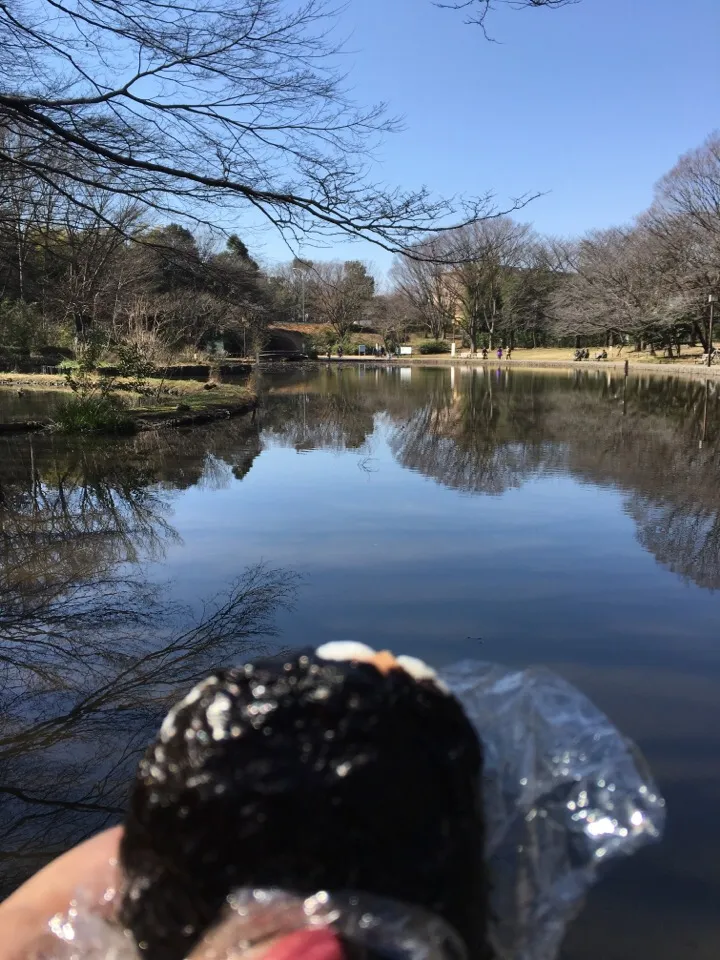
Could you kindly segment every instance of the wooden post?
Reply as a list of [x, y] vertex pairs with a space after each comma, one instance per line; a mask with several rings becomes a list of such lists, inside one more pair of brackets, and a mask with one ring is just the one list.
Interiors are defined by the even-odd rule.
[[713, 343], [714, 306], [717, 299], [716, 295], [710, 294], [708, 298], [710, 309], [709, 325], [708, 348], [707, 366], [709, 367], [712, 361]]

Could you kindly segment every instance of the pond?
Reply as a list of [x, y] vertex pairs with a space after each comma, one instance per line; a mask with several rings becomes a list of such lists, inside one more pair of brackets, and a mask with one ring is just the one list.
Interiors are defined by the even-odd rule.
[[213, 667], [265, 649], [351, 638], [413, 654], [439, 666], [469, 657], [519, 665], [544, 663], [582, 688], [644, 750], [668, 800], [669, 822], [665, 842], [610, 870], [572, 930], [563, 956], [577, 960], [715, 958], [720, 950], [720, 593], [720, 390], [716, 384], [657, 376], [625, 379], [607, 372], [368, 366], [287, 367], [264, 376], [262, 401], [256, 416], [181, 434], [160, 431], [118, 441], [81, 441], [39, 436], [3, 440], [0, 449], [0, 637], [3, 722], [0, 747], [0, 844], [5, 894], [51, 855], [121, 816], [132, 768], [170, 699]]
[[43, 420], [53, 416], [62, 402], [68, 396], [67, 392], [60, 390], [43, 390], [7, 387], [0, 387], [0, 423], [24, 420]]

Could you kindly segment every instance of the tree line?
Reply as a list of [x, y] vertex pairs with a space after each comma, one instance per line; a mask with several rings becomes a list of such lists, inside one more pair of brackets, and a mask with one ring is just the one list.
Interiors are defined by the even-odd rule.
[[[75, 195], [70, 201], [32, 174], [0, 168], [0, 352], [72, 351], [98, 337], [109, 345], [132, 345], [150, 362], [161, 362], [184, 351], [193, 353], [223, 339], [236, 349], [255, 339], [272, 312], [272, 299], [267, 282], [242, 240], [231, 234], [223, 250], [206, 235], [195, 236], [187, 227], [174, 223], [159, 227], [146, 224], [137, 205], [125, 203], [109, 192], [80, 207]], [[101, 217], [92, 207], [102, 207]]]
[[405, 313], [435, 339], [444, 337], [455, 324], [472, 349], [500, 343], [534, 346], [583, 338], [584, 342], [624, 345], [679, 353], [681, 344], [700, 342], [706, 351], [710, 340], [708, 297], [720, 292], [720, 134], [714, 133], [699, 147], [686, 153], [657, 184], [652, 206], [628, 225], [593, 231], [573, 240], [538, 236], [530, 227], [509, 217], [488, 218], [420, 241], [409, 255], [398, 257], [393, 269], [394, 293], [405, 302]]
[[532, 346], [583, 342], [680, 353], [681, 344], [710, 344], [708, 295], [720, 290], [720, 134], [713, 134], [700, 147], [690, 151], [657, 184], [653, 205], [629, 225], [591, 232], [572, 240], [539, 236], [530, 226], [507, 216], [491, 217], [421, 239], [394, 261], [388, 286], [381, 290], [366, 264], [359, 261], [313, 261], [301, 258], [263, 270], [237, 235], [231, 235], [221, 250], [215, 234], [176, 224], [149, 227], [138, 207], [107, 191], [82, 205], [61, 195], [32, 173], [0, 167], [0, 347], [23, 351], [76, 347], [92, 336], [133, 347], [152, 362], [216, 347], [244, 356], [261, 347], [271, 322], [310, 321], [327, 325], [328, 332], [315, 340], [318, 349], [348, 342], [351, 333], [368, 329], [381, 339], [399, 344], [413, 330], [439, 341], [457, 333], [473, 350], [500, 344]]

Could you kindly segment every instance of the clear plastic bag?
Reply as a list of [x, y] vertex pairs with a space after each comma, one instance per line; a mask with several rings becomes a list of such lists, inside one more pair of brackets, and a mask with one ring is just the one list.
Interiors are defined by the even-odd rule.
[[[615, 857], [630, 854], [663, 832], [665, 805], [636, 749], [582, 693], [546, 669], [515, 671], [495, 665], [467, 661], [441, 671], [439, 677], [463, 705], [484, 744], [487, 851], [493, 889], [491, 942], [499, 960], [554, 960], [569, 921], [573, 918], [602, 864]], [[306, 927], [331, 926], [352, 941], [407, 960], [461, 960], [463, 946], [443, 921], [417, 908], [360, 893], [321, 892], [304, 900], [278, 890], [237, 891], [229, 898], [228, 943], [216, 939], [212, 951], [215, 958], [233, 957], [264, 939]], [[51, 926], [58, 939], [54, 960], [133, 960], [137, 955], [126, 935], [93, 913], [91, 906], [81, 901], [67, 917], [55, 917]]]
[[487, 827], [487, 853], [493, 885], [492, 906], [495, 919], [490, 938], [499, 960], [554, 960], [566, 929], [603, 863], [617, 856], [632, 854], [644, 844], [662, 836], [666, 807], [639, 752], [579, 690], [545, 668], [516, 671], [496, 665], [466, 661], [440, 672], [440, 677], [463, 705], [486, 747], [484, 792]]

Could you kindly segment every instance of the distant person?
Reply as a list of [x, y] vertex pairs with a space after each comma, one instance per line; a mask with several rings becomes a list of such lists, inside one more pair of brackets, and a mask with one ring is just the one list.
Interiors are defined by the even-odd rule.
[[502, 347], [498, 347], [497, 352], [497, 358], [498, 360], [502, 360], [503, 356], [503, 349]]
[[483, 347], [482, 350], [482, 358], [483, 360], [487, 360], [488, 356], [488, 351], [487, 347]]
[[340, 359], [342, 359], [343, 355], [343, 350], [342, 346], [338, 346], [337, 351], [339, 360]]
[[512, 346], [508, 346], [507, 348], [506, 355], [507, 360], [511, 359], [512, 350]]
[[327, 351], [327, 359], [330, 360], [332, 355], [332, 347], [329, 345], [328, 344]]

